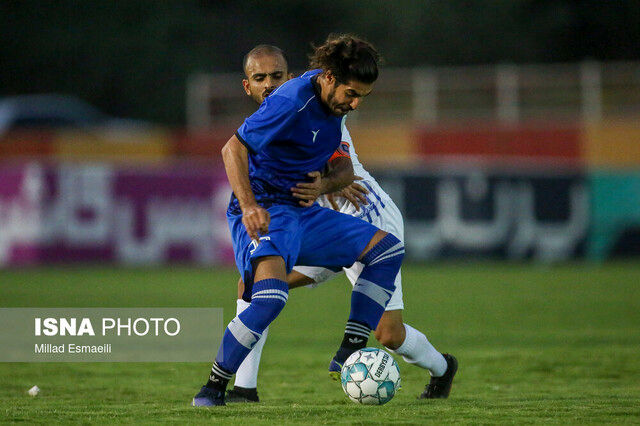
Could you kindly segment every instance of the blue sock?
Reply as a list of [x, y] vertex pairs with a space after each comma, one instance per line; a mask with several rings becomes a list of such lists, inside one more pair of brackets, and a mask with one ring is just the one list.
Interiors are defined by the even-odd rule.
[[252, 291], [252, 298], [250, 306], [232, 320], [226, 328], [208, 383], [214, 383], [216, 388], [222, 387], [217, 384], [216, 380], [223, 383], [225, 387], [232, 374], [236, 372], [244, 359], [261, 336], [266, 327], [274, 320], [284, 307], [288, 298], [288, 286], [286, 282], [276, 279], [266, 279], [254, 283]]
[[360, 261], [365, 265], [354, 286], [351, 299], [351, 310], [349, 320], [367, 326], [372, 330], [376, 328], [388, 302], [395, 288], [395, 279], [400, 270], [401, 265], [405, 250], [403, 243], [392, 234], [388, 234], [375, 245]]
[[368, 339], [371, 330], [376, 328], [388, 302], [395, 288], [395, 279], [400, 269], [404, 253], [404, 245], [395, 236], [388, 234], [380, 241], [365, 255], [361, 261], [365, 266], [357, 280], [352, 291], [350, 316], [346, 326], [343, 340], [333, 359], [340, 365], [355, 351], [366, 346]]

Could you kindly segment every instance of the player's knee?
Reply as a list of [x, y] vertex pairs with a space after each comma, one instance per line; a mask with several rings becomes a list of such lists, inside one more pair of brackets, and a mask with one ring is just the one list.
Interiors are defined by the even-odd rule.
[[387, 234], [362, 257], [361, 262], [365, 265], [371, 265], [380, 264], [390, 268], [394, 268], [399, 270], [405, 253], [404, 244], [396, 237], [392, 234]]
[[391, 323], [385, 323], [381, 322], [374, 332], [375, 337], [378, 342], [387, 348], [394, 350], [401, 346], [404, 340], [403, 333], [402, 333], [404, 329], [402, 324], [399, 326], [395, 324]]

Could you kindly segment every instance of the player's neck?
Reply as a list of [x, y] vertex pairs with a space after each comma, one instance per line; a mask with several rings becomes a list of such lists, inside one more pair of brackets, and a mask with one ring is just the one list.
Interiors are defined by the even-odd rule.
[[317, 74], [313, 76], [312, 76], [310, 80], [311, 80], [313, 90], [317, 97], [321, 100], [322, 87], [320, 82], [318, 81], [321, 75], [322, 74]]
[[326, 81], [325, 81], [322, 73], [312, 76], [311, 79], [313, 90], [320, 104], [323, 111], [328, 115], [333, 116], [331, 109], [327, 106], [323, 97], [322, 92], [324, 85], [326, 85]]

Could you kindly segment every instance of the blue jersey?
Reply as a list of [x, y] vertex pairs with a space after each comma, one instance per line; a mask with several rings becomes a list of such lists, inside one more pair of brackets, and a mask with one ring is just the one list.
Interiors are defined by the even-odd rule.
[[[309, 181], [307, 174], [312, 171], [321, 171], [334, 152], [340, 146], [341, 136], [342, 118], [334, 115], [322, 104], [315, 80], [321, 70], [311, 70], [297, 78], [287, 81], [266, 98], [257, 111], [245, 120], [236, 133], [237, 138], [248, 148], [249, 177], [256, 201], [264, 207], [276, 204], [285, 204], [298, 205], [299, 200], [291, 195], [290, 188], [299, 182]], [[237, 201], [233, 196], [230, 208], [239, 213]]]

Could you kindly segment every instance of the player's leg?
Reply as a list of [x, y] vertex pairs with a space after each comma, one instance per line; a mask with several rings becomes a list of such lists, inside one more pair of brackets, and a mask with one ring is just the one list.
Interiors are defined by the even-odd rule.
[[451, 355], [438, 352], [423, 333], [402, 321], [402, 310], [386, 310], [375, 332], [376, 339], [392, 352], [402, 356], [405, 361], [420, 368], [428, 370], [431, 376], [430, 382], [418, 397], [422, 399], [444, 398], [448, 397], [457, 368], [457, 360]]
[[287, 279], [290, 289], [305, 286], [314, 287], [333, 278], [338, 274], [342, 272], [342, 270], [337, 272], [326, 268], [313, 266], [295, 266], [292, 272], [288, 275]]
[[243, 299], [250, 301], [250, 305], [230, 322], [226, 329], [208, 380], [193, 400], [193, 405], [224, 405], [224, 392], [231, 377], [236, 371], [269, 324], [273, 321], [284, 307], [288, 297], [288, 287], [285, 276], [295, 262], [299, 248], [297, 215], [285, 207], [277, 206], [269, 209], [271, 219], [269, 235], [260, 237], [260, 243], [252, 242], [242, 224], [240, 216], [230, 216], [229, 221], [233, 238], [236, 262], [245, 284]]
[[389, 311], [385, 311], [375, 332], [375, 336], [378, 341], [388, 349], [397, 354], [402, 356], [405, 361], [418, 367], [429, 370], [431, 376], [438, 377], [442, 376], [447, 370], [447, 362], [441, 353], [437, 351], [422, 332], [403, 322], [402, 315], [402, 310], [393, 310]]
[[[431, 382], [420, 396], [422, 398], [440, 398], [447, 396], [451, 388], [451, 383], [457, 367], [457, 362], [453, 356], [438, 352], [423, 333], [411, 326], [403, 322], [402, 312], [404, 308], [402, 292], [402, 275], [400, 271], [395, 280], [395, 290], [377, 327], [374, 334], [377, 340], [389, 350], [403, 357], [406, 362], [429, 371], [431, 377]], [[379, 217], [373, 221], [375, 225], [404, 239], [403, 223], [401, 214], [393, 202], [388, 198]], [[354, 285], [362, 270], [362, 264], [357, 263], [345, 271], [349, 280]]]
[[402, 310], [386, 310], [383, 314], [377, 328], [375, 329], [374, 334], [377, 341], [388, 349], [394, 350], [400, 347], [406, 338], [406, 330], [402, 321]]
[[391, 234], [380, 230], [369, 223], [357, 218], [319, 207], [309, 207], [300, 219], [303, 230], [299, 263], [306, 265], [320, 265], [332, 269], [342, 266], [350, 266], [357, 261], [363, 264], [363, 269], [352, 291], [350, 314], [342, 341], [332, 363], [341, 366], [348, 356], [356, 350], [365, 346], [371, 330], [376, 328], [395, 287], [394, 280], [399, 271], [404, 253], [404, 246], [400, 240]]
[[[238, 369], [235, 376], [234, 388], [228, 391], [226, 397], [226, 402], [259, 402], [257, 387], [257, 381], [262, 351], [267, 338], [269, 326], [263, 332], [261, 337], [251, 350]], [[287, 282], [290, 289], [297, 288], [303, 286], [315, 284], [336, 274], [323, 268], [313, 267], [307, 267], [299, 268], [297, 267], [287, 275]], [[244, 291], [244, 284], [241, 278], [238, 283], [238, 295], [236, 315], [241, 313], [251, 304], [242, 298]]]
[[[235, 375], [235, 380], [233, 389], [227, 391], [226, 400], [227, 403], [243, 402], [259, 402], [257, 387], [257, 379], [262, 351], [268, 335], [269, 327], [263, 331], [261, 336], [239, 367]], [[250, 302], [246, 301], [242, 298], [244, 291], [244, 282], [239, 278], [238, 285], [238, 298], [236, 304], [236, 316], [240, 315], [242, 312], [250, 306]]]
[[254, 282], [251, 292], [252, 296], [250, 305], [230, 322], [226, 329], [208, 380], [199, 393], [194, 397], [193, 405], [224, 405], [224, 395], [228, 382], [257, 342], [266, 328], [277, 316], [284, 307], [288, 297], [288, 287], [286, 283], [286, 271], [284, 259], [278, 256], [266, 256], [256, 259], [255, 264]]
[[393, 235], [379, 230], [358, 259], [363, 265], [362, 272], [356, 281], [352, 292], [350, 314], [345, 329], [343, 339], [329, 366], [329, 373], [335, 380], [346, 359], [355, 351], [366, 347], [371, 330], [376, 328], [387, 304], [395, 288], [394, 279], [400, 268], [404, 252], [404, 245]]
[[446, 371], [447, 363], [442, 354], [436, 350], [423, 333], [403, 322], [402, 312], [404, 308], [402, 297], [402, 291], [401, 272], [396, 278], [396, 288], [390, 300], [378, 326], [374, 334], [377, 340], [388, 349], [401, 356], [409, 363], [428, 370], [431, 376], [442, 376]]
[[[418, 396], [420, 399], [447, 398], [450, 392], [454, 375], [457, 371], [457, 360], [452, 355], [439, 353], [422, 332], [402, 321], [402, 310], [385, 311], [385, 320], [381, 322], [380, 330], [376, 330], [376, 338], [392, 352], [401, 356], [408, 363], [427, 370], [431, 376], [430, 383], [426, 385], [425, 390]], [[399, 338], [401, 328], [404, 332], [404, 339]]]

